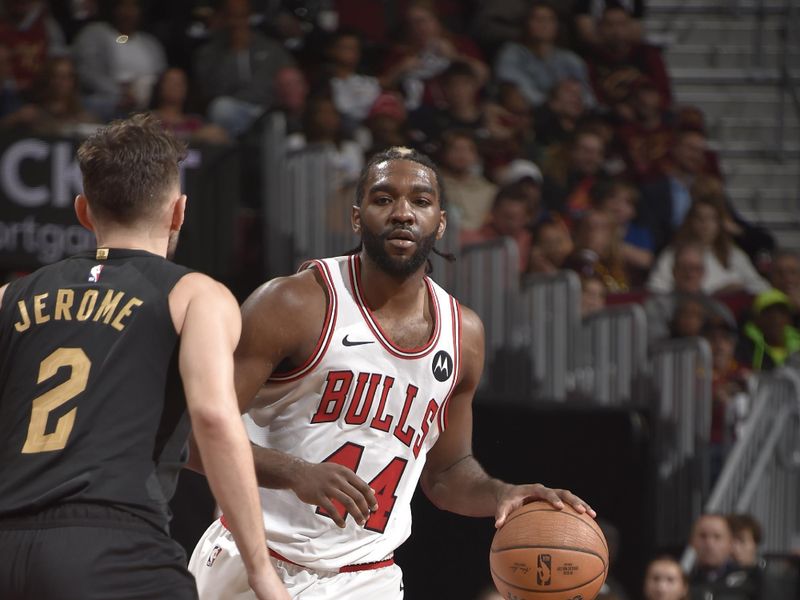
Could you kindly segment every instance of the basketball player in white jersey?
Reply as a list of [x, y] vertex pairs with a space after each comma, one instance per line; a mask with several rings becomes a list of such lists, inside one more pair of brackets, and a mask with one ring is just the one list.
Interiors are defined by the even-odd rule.
[[[277, 569], [293, 598], [300, 600], [395, 600], [403, 598], [402, 573], [392, 560], [394, 550], [409, 536], [411, 527], [410, 502], [419, 479], [430, 500], [440, 508], [471, 517], [495, 516], [498, 528], [512, 510], [531, 500], [543, 499], [560, 509], [565, 502], [594, 516], [592, 509], [569, 491], [549, 489], [539, 484], [514, 486], [488, 476], [472, 455], [472, 399], [484, 365], [484, 334], [480, 319], [425, 276], [427, 257], [447, 226], [439, 176], [428, 158], [405, 148], [393, 148], [376, 156], [367, 165], [358, 186], [351, 222], [363, 241], [358, 254], [309, 262], [296, 275], [271, 281], [253, 293], [243, 306], [243, 335], [235, 357], [237, 389], [253, 443], [270, 551]], [[202, 600], [251, 599], [244, 570], [224, 518], [213, 523], [198, 544], [190, 562]]]

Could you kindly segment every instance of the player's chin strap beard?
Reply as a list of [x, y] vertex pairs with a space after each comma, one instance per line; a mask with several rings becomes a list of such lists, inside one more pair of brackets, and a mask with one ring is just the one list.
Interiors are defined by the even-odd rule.
[[[433, 253], [449, 262], [456, 262], [456, 256], [451, 253], [439, 251], [434, 245], [431, 249]], [[359, 242], [357, 246], [345, 252], [344, 255], [352, 255], [359, 254], [363, 248], [363, 242]], [[433, 266], [429, 258], [426, 261], [425, 275], [431, 275], [433, 272]]]

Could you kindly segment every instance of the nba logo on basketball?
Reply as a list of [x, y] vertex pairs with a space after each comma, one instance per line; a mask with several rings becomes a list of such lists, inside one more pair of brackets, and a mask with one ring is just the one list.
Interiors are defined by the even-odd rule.
[[537, 585], [551, 585], [551, 555], [547, 554], [539, 554], [537, 558]]

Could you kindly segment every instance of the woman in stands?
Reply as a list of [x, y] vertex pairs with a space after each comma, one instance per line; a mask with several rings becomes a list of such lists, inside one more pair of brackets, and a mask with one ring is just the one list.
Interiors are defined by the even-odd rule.
[[710, 294], [721, 294], [744, 291], [750, 294], [757, 294], [769, 288], [769, 284], [758, 273], [748, 257], [732, 240], [724, 225], [726, 220], [725, 207], [710, 197], [698, 197], [693, 202], [682, 225], [675, 236], [674, 244], [666, 248], [659, 256], [647, 284], [649, 291], [666, 293], [673, 291], [674, 285], [673, 269], [675, 244], [686, 243], [696, 243], [704, 248], [705, 273], [702, 285], [703, 292]]

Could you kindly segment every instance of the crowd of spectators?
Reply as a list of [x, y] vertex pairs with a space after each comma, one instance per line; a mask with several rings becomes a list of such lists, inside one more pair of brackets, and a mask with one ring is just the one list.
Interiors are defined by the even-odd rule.
[[251, 0], [185, 0], [167, 3], [150, 0], [5, 0], [0, 21], [0, 129], [42, 135], [85, 135], [100, 123], [138, 111], [152, 111], [168, 129], [194, 144], [234, 144], [259, 126], [268, 110], [285, 112], [291, 151], [313, 146], [327, 146], [338, 184], [348, 190], [369, 155], [392, 145], [414, 145], [440, 163], [453, 226], [463, 246], [507, 235], [518, 243], [520, 275], [575, 269], [584, 288], [583, 315], [601, 310], [608, 302], [637, 301], [645, 304], [651, 345], [670, 338], [703, 335], [713, 341], [714, 352], [733, 344], [732, 356], [715, 358], [719, 403], [729, 403], [728, 380], [782, 365], [800, 350], [800, 257], [776, 247], [769, 234], [741, 218], [729, 201], [716, 155], [709, 145], [701, 110], [676, 103], [660, 48], [648, 43], [641, 22], [646, 7], [641, 0], [504, 1], [400, 0], [378, 3], [350, 0], [303, 2]]
[[[451, 219], [463, 246], [508, 236], [518, 244], [520, 275], [573, 269], [581, 276], [583, 317], [602, 310], [606, 303], [636, 301], [645, 305], [649, 343], [700, 335], [708, 340], [713, 355], [712, 472], [719, 473], [725, 452], [747, 415], [752, 374], [788, 363], [800, 350], [800, 254], [776, 247], [770, 235], [742, 218], [729, 201], [715, 152], [710, 147], [701, 110], [676, 103], [661, 50], [647, 42], [642, 24], [643, 0], [502, 0], [463, 2], [452, 0], [321, 0], [314, 2], [250, 0], [50, 0], [5, 0], [0, 17], [0, 130], [50, 136], [85, 136], [99, 124], [137, 112], [152, 111], [168, 130], [194, 144], [234, 144], [256, 128], [269, 110], [286, 114], [289, 149], [326, 146], [343, 189], [352, 186], [369, 155], [393, 145], [411, 145], [433, 156], [440, 166]], [[753, 568], [760, 531], [750, 519], [710, 515], [700, 519], [691, 535], [698, 566], [687, 579], [674, 559], [660, 556], [647, 567], [643, 596], [647, 600], [683, 600], [736, 579], [729, 574]]]

